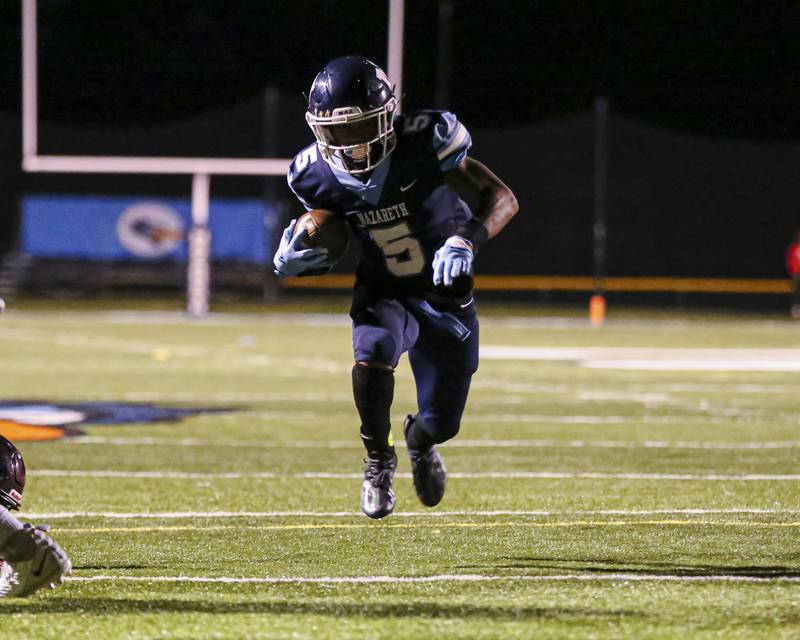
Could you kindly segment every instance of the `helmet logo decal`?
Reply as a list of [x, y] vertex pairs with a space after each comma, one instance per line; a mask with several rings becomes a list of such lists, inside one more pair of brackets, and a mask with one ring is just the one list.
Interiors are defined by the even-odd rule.
[[375, 72], [378, 79], [379, 80], [386, 85], [392, 86], [386, 73], [381, 68], [376, 66], [375, 68]]

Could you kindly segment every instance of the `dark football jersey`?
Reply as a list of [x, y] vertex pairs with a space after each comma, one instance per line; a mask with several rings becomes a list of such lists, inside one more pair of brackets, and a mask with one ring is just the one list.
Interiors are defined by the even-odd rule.
[[463, 222], [473, 217], [469, 207], [444, 181], [444, 174], [462, 162], [472, 143], [466, 128], [449, 112], [421, 111], [399, 116], [394, 121], [397, 143], [393, 152], [363, 181], [332, 167], [320, 156], [315, 143], [302, 150], [292, 161], [288, 174], [289, 187], [307, 209], [327, 209], [345, 217], [361, 247], [362, 255], [357, 271], [357, 283], [384, 295], [400, 295], [420, 297], [462, 297], [472, 290], [472, 276], [458, 277], [452, 287], [433, 287], [431, 264], [435, 253]]

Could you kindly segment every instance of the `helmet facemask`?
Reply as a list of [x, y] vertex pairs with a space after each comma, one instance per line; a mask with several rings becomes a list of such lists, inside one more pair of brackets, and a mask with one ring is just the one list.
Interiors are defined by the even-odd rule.
[[374, 170], [395, 149], [396, 141], [393, 126], [394, 113], [396, 109], [396, 99], [392, 97], [389, 101], [375, 109], [364, 112], [358, 107], [344, 107], [335, 109], [331, 112], [320, 111], [315, 114], [310, 111], [306, 111], [306, 120], [315, 136], [319, 150], [324, 160], [337, 169], [353, 175], [361, 175]]

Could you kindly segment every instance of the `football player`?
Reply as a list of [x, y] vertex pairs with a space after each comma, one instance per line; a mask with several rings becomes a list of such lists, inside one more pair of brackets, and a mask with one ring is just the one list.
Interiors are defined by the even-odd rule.
[[25, 466], [21, 455], [15, 446], [4, 437], [0, 435], [0, 596], [25, 597], [46, 586], [53, 588], [71, 573], [71, 562], [59, 545], [46, 535], [47, 527], [20, 523], [9, 511], [19, 509], [25, 484]]
[[[478, 368], [478, 322], [472, 295], [472, 265], [480, 246], [502, 230], [519, 209], [512, 191], [484, 165], [468, 156], [472, 137], [452, 112], [427, 110], [397, 115], [398, 99], [384, 71], [362, 56], [347, 56], [331, 60], [314, 79], [308, 97], [306, 120], [317, 140], [294, 157], [288, 172], [288, 185], [306, 209], [327, 209], [345, 218], [362, 248], [351, 309], [354, 360], [352, 379], [355, 402], [361, 421], [360, 434], [367, 451], [360, 509], [372, 519], [390, 515], [396, 502], [392, 486], [397, 460], [390, 429], [390, 415], [395, 383], [394, 370], [402, 353], [408, 352], [417, 392], [418, 412], [406, 417], [403, 427], [417, 494], [423, 504], [432, 508], [442, 500], [446, 484], [446, 470], [435, 445], [453, 438], [459, 430], [472, 375]], [[292, 276], [317, 274], [329, 266], [325, 247], [304, 248], [305, 229], [294, 235], [294, 219], [285, 231], [274, 259], [277, 274]]]

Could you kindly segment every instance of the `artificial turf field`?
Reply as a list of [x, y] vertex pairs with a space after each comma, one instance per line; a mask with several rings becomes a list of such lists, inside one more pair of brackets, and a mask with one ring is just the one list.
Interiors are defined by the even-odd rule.
[[[75, 563], [74, 577], [59, 589], [24, 600], [0, 600], [3, 636], [46, 638], [623, 638], [787, 638], [800, 636], [800, 366], [800, 323], [762, 317], [641, 314], [612, 317], [603, 329], [593, 329], [581, 318], [537, 317], [536, 311], [485, 309], [481, 331], [487, 356], [481, 362], [460, 436], [441, 450], [451, 476], [446, 496], [438, 508], [426, 510], [415, 498], [405, 451], [400, 445], [396, 513], [383, 521], [370, 521], [358, 512], [362, 452], [350, 389], [351, 348], [345, 300], [323, 305], [332, 315], [285, 313], [214, 314], [205, 322], [187, 322], [178, 314], [62, 310], [50, 304], [13, 307], [0, 319], [0, 399], [45, 403], [117, 402], [188, 408], [226, 408], [172, 422], [78, 426], [85, 435], [49, 442], [18, 442], [30, 470], [23, 516], [48, 523]], [[397, 440], [403, 415], [416, 407], [406, 359], [399, 365], [393, 424]]]

